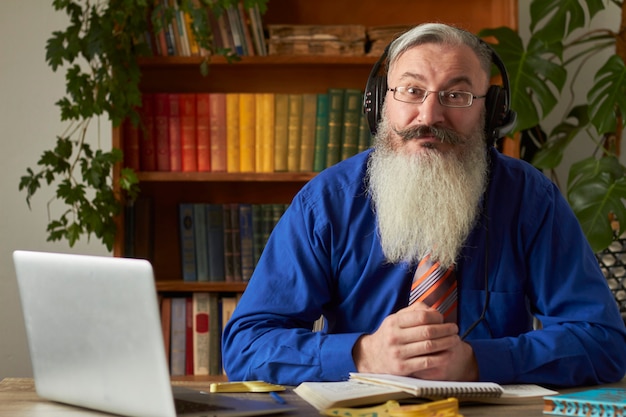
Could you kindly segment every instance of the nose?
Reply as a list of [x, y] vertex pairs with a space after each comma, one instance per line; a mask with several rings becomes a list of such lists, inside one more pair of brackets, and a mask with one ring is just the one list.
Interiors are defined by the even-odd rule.
[[431, 93], [425, 98], [424, 102], [418, 105], [418, 116], [417, 116], [419, 124], [433, 126], [443, 121], [444, 117], [444, 106], [441, 105], [438, 98], [437, 93]]

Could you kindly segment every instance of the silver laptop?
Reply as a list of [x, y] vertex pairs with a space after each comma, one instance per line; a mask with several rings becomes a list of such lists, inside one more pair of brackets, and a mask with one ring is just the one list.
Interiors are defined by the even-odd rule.
[[[152, 266], [144, 260], [22, 251], [15, 251], [13, 255], [33, 368], [36, 391], [41, 397], [55, 401], [127, 416], [171, 417], [179, 415], [190, 416], [244, 416], [278, 413], [295, 409], [269, 400], [256, 401], [234, 398], [228, 395], [203, 393], [171, 386], [162, 335]], [[175, 404], [181, 404], [187, 411], [177, 410]]]

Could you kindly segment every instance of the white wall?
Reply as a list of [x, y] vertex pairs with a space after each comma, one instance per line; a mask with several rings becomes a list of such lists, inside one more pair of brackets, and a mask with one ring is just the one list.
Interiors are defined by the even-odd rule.
[[[59, 112], [54, 104], [64, 94], [64, 73], [52, 73], [45, 61], [45, 44], [52, 32], [65, 27], [66, 19], [64, 14], [53, 10], [50, 0], [1, 0], [0, 5], [0, 121], [2, 150], [0, 154], [0, 283], [0, 379], [7, 376], [28, 376], [32, 375], [11, 256], [13, 249], [24, 249], [106, 255], [106, 249], [98, 242], [80, 242], [72, 249], [65, 243], [46, 243], [46, 227], [47, 221], [46, 204], [53, 194], [53, 190], [47, 189], [39, 192], [34, 198], [32, 212], [27, 209], [24, 193], [18, 191], [19, 179], [27, 167], [34, 167], [42, 151], [53, 146], [56, 135], [63, 131], [64, 125], [59, 122]], [[103, 119], [100, 135], [101, 146], [107, 150], [110, 146], [110, 124]], [[523, 34], [529, 22], [527, 7], [529, 0], [520, 0], [520, 29]], [[586, 154], [589, 145], [582, 143], [579, 151], [574, 149], [566, 154], [566, 162], [578, 159], [581, 153]], [[606, 13], [602, 16], [613, 28], [618, 26], [619, 13]], [[566, 168], [562, 168], [559, 175], [564, 181], [566, 177]], [[97, 136], [93, 131], [92, 138]]]
[[[93, 238], [91, 243], [81, 242], [71, 249], [65, 242], [46, 243], [46, 230], [47, 219], [46, 204], [53, 195], [53, 191], [49, 189], [42, 190], [34, 197], [32, 211], [26, 205], [24, 192], [18, 191], [19, 178], [25, 173], [27, 167], [35, 168], [41, 152], [52, 147], [56, 141], [56, 135], [61, 134], [65, 126], [60, 120], [58, 108], [53, 104], [64, 95], [64, 73], [53, 73], [45, 61], [45, 45], [52, 32], [64, 28], [66, 24], [65, 14], [54, 11], [51, 0], [1, 0], [0, 5], [0, 140], [2, 147], [0, 154], [0, 370], [0, 379], [9, 376], [31, 376], [32, 372], [26, 343], [11, 254], [14, 249], [22, 249], [107, 255], [106, 248]], [[110, 123], [103, 119], [100, 140], [103, 148], [109, 149], [111, 141]], [[96, 138], [95, 131], [90, 136]]]

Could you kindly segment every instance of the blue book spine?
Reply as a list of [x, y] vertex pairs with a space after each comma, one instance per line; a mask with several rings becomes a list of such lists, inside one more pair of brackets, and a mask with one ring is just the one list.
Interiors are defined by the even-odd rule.
[[179, 205], [179, 227], [182, 271], [183, 281], [197, 281], [195, 251], [194, 226], [194, 221], [193, 204], [188, 204], [184, 203]]

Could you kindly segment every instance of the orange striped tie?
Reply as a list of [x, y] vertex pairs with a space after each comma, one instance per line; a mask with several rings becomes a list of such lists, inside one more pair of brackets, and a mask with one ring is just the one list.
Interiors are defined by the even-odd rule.
[[453, 270], [453, 266], [446, 270], [440, 267], [439, 262], [432, 262], [427, 254], [420, 262], [417, 268], [413, 280], [409, 300], [409, 305], [417, 301], [423, 302], [433, 308], [435, 308], [443, 315], [446, 322], [456, 322], [457, 296], [457, 284], [455, 275]]

